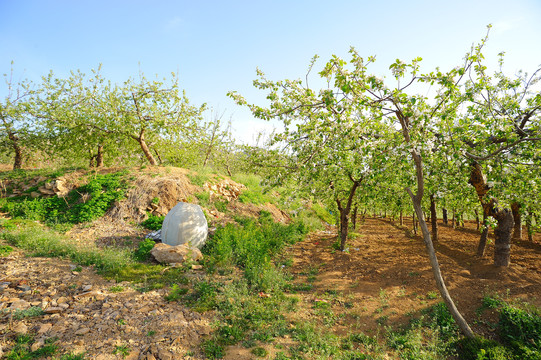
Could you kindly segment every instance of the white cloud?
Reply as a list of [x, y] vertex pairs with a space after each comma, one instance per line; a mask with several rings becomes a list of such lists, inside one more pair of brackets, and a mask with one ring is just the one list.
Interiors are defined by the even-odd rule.
[[179, 15], [168, 21], [167, 22], [164, 27], [166, 31], [170, 31], [180, 29], [183, 24], [183, 21]]

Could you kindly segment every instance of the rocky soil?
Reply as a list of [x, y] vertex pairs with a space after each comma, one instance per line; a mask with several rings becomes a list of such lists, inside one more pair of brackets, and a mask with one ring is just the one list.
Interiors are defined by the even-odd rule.
[[[198, 359], [203, 358], [198, 346], [203, 336], [210, 334], [210, 315], [196, 313], [176, 302], [164, 301], [164, 290], [141, 293], [130, 288], [128, 284], [118, 284], [106, 280], [95, 274], [92, 268], [81, 268], [61, 259], [27, 258], [20, 252], [15, 252], [6, 257], [0, 257], [0, 358], [12, 349], [17, 334], [32, 334], [36, 340], [33, 345], [33, 351], [44, 345], [48, 339], [56, 339], [55, 344], [59, 346], [58, 356], [64, 353], [85, 353], [88, 359]], [[41, 308], [45, 314], [21, 318], [17, 315], [32, 313], [31, 307]]]

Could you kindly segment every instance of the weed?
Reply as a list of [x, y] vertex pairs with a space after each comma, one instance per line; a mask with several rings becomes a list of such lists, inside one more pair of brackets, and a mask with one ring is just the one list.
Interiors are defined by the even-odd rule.
[[256, 347], [251, 350], [251, 353], [258, 357], [264, 357], [268, 355], [268, 351], [262, 347]]
[[520, 347], [519, 344], [523, 344], [526, 347], [538, 351], [541, 356], [541, 317], [538, 311], [536, 312], [531, 312], [509, 306], [504, 306], [500, 312], [499, 321], [498, 325], [501, 338], [506, 343], [516, 347]]
[[210, 174], [199, 173], [188, 173], [187, 176], [191, 183], [197, 186], [198, 186], [202, 187], [210, 178]]
[[83, 352], [80, 354], [65, 354], [61, 356], [59, 360], [85, 360], [86, 358], [86, 357]]
[[387, 324], [389, 317], [388, 315], [383, 315], [385, 316], [382, 316], [377, 319], [376, 318], [376, 323], [380, 325], [384, 325]]
[[439, 295], [438, 294], [436, 291], [432, 291], [428, 293], [426, 297], [428, 299], [437, 299]]
[[20, 320], [24, 318], [31, 317], [36, 317], [44, 315], [45, 313], [41, 307], [31, 307], [27, 309], [18, 309], [14, 310], [11, 314], [12, 318], [16, 320]]
[[135, 259], [139, 261], [145, 261], [149, 259], [151, 255], [151, 250], [152, 250], [156, 243], [151, 239], [147, 238], [140, 242], [137, 249], [134, 254]]
[[177, 285], [178, 284], [174, 284], [171, 288], [169, 294], [164, 297], [168, 301], [178, 301], [182, 299], [185, 294], [187, 294], [188, 290], [187, 288], [182, 288]]
[[154, 336], [156, 333], [156, 331], [152, 330], [151, 330], [147, 332], [147, 336], [150, 337]]
[[42, 221], [52, 226], [68, 223], [73, 224], [87, 222], [91, 221], [104, 215], [113, 203], [123, 198], [127, 187], [125, 182], [122, 178], [126, 172], [118, 172], [104, 175], [96, 174], [92, 176], [88, 183], [72, 191], [64, 198], [60, 198], [56, 196], [48, 198], [40, 198], [30, 199], [26, 197], [14, 198], [2, 203], [0, 210], [9, 213], [11, 217]]
[[215, 208], [219, 211], [225, 213], [227, 210], [227, 202], [225, 201], [216, 201], [214, 204]]
[[115, 285], [117, 286], [113, 286], [109, 288], [109, 292], [114, 293], [116, 293], [124, 291], [124, 287], [123, 287], [119, 285]]
[[206, 357], [210, 359], [218, 359], [223, 358], [225, 354], [225, 350], [223, 346], [219, 344], [215, 341], [211, 339], [202, 342], [201, 347]]
[[113, 352], [114, 355], [120, 355], [124, 358], [129, 354], [130, 350], [129, 346], [127, 345], [117, 345], [115, 348], [115, 350]]
[[11, 246], [7, 245], [1, 245], [0, 243], [0, 257], [4, 257], [9, 255], [13, 250], [13, 248]]
[[321, 205], [317, 203], [316, 203], [312, 205], [312, 209], [320, 219], [328, 224], [332, 224], [336, 222], [335, 218], [331, 212], [327, 209]]
[[198, 200], [200, 205], [204, 207], [208, 207], [210, 199], [210, 194], [207, 192], [200, 192], [202, 193], [198, 193], [194, 194], [195, 196]]
[[163, 216], [159, 216], [151, 214], [148, 214], [148, 218], [142, 222], [141, 221], [141, 226], [142, 226], [147, 229], [152, 230], [158, 230], [162, 228], [163, 222], [165, 217]]
[[58, 350], [58, 346], [54, 344], [55, 339], [48, 339], [42, 347], [34, 351], [31, 350], [31, 347], [34, 342], [33, 336], [29, 334], [16, 336], [15, 345], [9, 353], [5, 354], [3, 359], [10, 360], [20, 360], [39, 359], [49, 357], [55, 354]]

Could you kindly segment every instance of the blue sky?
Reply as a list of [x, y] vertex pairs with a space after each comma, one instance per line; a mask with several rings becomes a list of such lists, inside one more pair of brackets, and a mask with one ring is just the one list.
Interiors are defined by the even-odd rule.
[[[486, 34], [486, 24], [493, 24], [485, 56], [495, 64], [497, 52], [506, 51], [506, 69], [511, 75], [519, 69], [533, 72], [541, 63], [541, 0], [397, 1], [393, 0], [381, 1], [297, 1], [293, 0], [259, 1], [183, 1], [134, 1], [112, 0], [106, 1], [0, 0], [0, 73], [8, 73], [13, 60], [16, 79], [26, 78], [37, 81], [51, 70], [59, 77], [68, 76], [70, 71], [79, 69], [86, 73], [103, 63], [102, 73], [109, 79], [119, 82], [138, 75], [141, 70], [148, 78], [168, 76], [171, 72], [179, 73], [181, 84], [194, 104], [206, 103], [232, 119], [236, 135], [242, 142], [249, 142], [256, 131], [273, 126], [252, 118], [248, 111], [235, 105], [225, 94], [230, 90], [236, 90], [250, 100], [264, 105], [264, 95], [251, 86], [258, 66], [271, 79], [304, 78], [310, 59], [316, 54], [320, 55], [320, 67], [333, 53], [347, 59], [349, 47], [354, 46], [362, 56], [376, 55], [378, 65], [373, 69], [382, 75], [387, 74], [388, 65], [398, 58], [406, 61], [418, 56], [423, 58], [422, 69], [428, 71], [437, 66], [446, 69], [458, 65], [471, 44], [478, 41]], [[6, 88], [3, 82], [0, 86], [0, 96], [5, 97]]]

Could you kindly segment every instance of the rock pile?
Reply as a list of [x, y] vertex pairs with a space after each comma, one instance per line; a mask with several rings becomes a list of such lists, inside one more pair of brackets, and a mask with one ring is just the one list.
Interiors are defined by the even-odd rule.
[[224, 179], [219, 182], [214, 184], [208, 183], [208, 182], [204, 184], [203, 188], [209, 192], [211, 198], [219, 197], [227, 200], [228, 201], [236, 200], [242, 192], [246, 187], [242, 184], [237, 183], [232, 180], [228, 179]]

